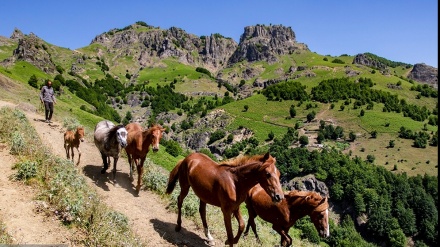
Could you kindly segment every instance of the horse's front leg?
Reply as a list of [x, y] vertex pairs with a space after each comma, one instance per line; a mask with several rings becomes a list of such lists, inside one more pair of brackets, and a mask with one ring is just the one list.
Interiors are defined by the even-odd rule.
[[209, 241], [211, 242], [213, 239], [213, 238], [210, 233], [209, 230], [207, 223], [206, 216], [206, 203], [201, 200], [200, 199], [199, 211], [201, 218], [204, 229], [204, 233], [208, 240]]
[[67, 143], [64, 143], [64, 146], [66, 154], [66, 158], [69, 159], [70, 159], [69, 151], [69, 147], [68, 147]]
[[79, 147], [77, 147], [78, 156], [78, 160], [76, 165], [79, 165], [81, 157], [81, 151]]
[[130, 177], [130, 178], [133, 182], [133, 169], [132, 164], [133, 160], [132, 159], [132, 155], [127, 152], [127, 151], [126, 149], [126, 153], [129, 165]]
[[71, 159], [73, 163], [74, 161], [74, 149], [73, 144], [70, 148], [71, 154]]
[[286, 246], [290, 246], [291, 244], [291, 240], [289, 241], [290, 236], [288, 236], [288, 235], [284, 229], [280, 226], [273, 224], [272, 227], [273, 231], [274, 230], [281, 236], [280, 245], [281, 246], [285, 247]]
[[225, 242], [225, 244], [231, 246], [229, 247], [233, 247], [234, 241], [233, 230], [232, 232], [231, 212], [229, 212], [222, 210], [223, 211], [224, 221], [225, 226], [227, 235], [227, 239]]
[[142, 175], [143, 173], [143, 166], [145, 159], [146, 158], [140, 158], [140, 160], [139, 162], [139, 158], [135, 160], [137, 160], [136, 168], [137, 167], [138, 178], [137, 182], [136, 191], [138, 192], [140, 191]]
[[105, 174], [110, 162], [108, 161], [110, 161], [108, 157], [102, 152], [101, 151], [101, 155], [104, 165], [103, 169], [101, 170], [101, 174]]
[[245, 226], [244, 220], [241, 214], [240, 208], [238, 208], [235, 212], [234, 210], [234, 215], [237, 220], [238, 224], [238, 229], [236, 237], [234, 239], [234, 244], [237, 244], [240, 238], [240, 237], [244, 230]]
[[113, 181], [115, 185], [116, 183], [116, 170], [117, 162], [119, 157], [117, 156], [115, 157], [114, 158], [113, 173]]

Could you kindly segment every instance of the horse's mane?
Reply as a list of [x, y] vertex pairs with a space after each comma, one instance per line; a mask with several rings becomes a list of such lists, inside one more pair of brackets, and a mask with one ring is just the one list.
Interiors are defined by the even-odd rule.
[[220, 165], [233, 166], [240, 166], [244, 164], [247, 164], [255, 162], [259, 162], [259, 160], [265, 155], [260, 155], [250, 156], [244, 155], [246, 156], [240, 156], [226, 160], [221, 162]]
[[320, 211], [324, 210], [328, 208], [328, 200], [325, 200], [324, 203], [319, 203], [322, 201], [323, 197], [318, 193], [314, 191], [303, 191], [293, 190], [286, 193], [285, 194], [286, 199], [290, 202], [294, 202], [299, 198], [305, 198], [309, 196], [312, 200], [308, 200], [309, 204], [315, 208], [315, 210]]
[[112, 139], [115, 138], [117, 130], [125, 126], [123, 125], [120, 124], [120, 125], [113, 126], [107, 133], [105, 140], [107, 140], [107, 141]]
[[147, 129], [147, 132], [148, 134], [157, 129], [161, 129], [162, 127], [160, 125], [156, 124], [152, 126]]

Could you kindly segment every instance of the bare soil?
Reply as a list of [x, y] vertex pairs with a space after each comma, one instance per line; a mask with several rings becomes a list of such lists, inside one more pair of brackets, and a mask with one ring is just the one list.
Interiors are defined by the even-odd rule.
[[[182, 228], [181, 232], [175, 232], [177, 214], [168, 210], [165, 201], [153, 192], [142, 190], [137, 194], [135, 190], [135, 183], [129, 177], [129, 167], [126, 158], [120, 158], [117, 165], [116, 186], [112, 182], [112, 165], [106, 174], [101, 174], [102, 162], [100, 154], [93, 142], [93, 133], [86, 133], [86, 141], [80, 144], [80, 149], [82, 153], [81, 160], [78, 169], [88, 183], [101, 197], [103, 202], [111, 208], [127, 216], [129, 220], [130, 227], [146, 246], [208, 246], [202, 229], [192, 221], [183, 218]], [[10, 175], [14, 172], [11, 168], [16, 161], [14, 157], [9, 154], [9, 148], [4, 144], [0, 143], [0, 218], [6, 226], [7, 232], [14, 238], [14, 244], [66, 244], [73, 247], [78, 236], [78, 232], [65, 226], [53, 215], [40, 214], [41, 201], [36, 200], [37, 191], [31, 187], [9, 179]], [[31, 123], [39, 134], [44, 144], [50, 148], [53, 154], [65, 158], [66, 154], [63, 145], [63, 134], [65, 130], [60, 123], [56, 122], [48, 124], [44, 122], [44, 114], [31, 107], [16, 105], [0, 100], [0, 107], [6, 106], [17, 107], [25, 113]], [[216, 239], [214, 244], [223, 243], [224, 239]], [[75, 163], [78, 156], [75, 149]]]

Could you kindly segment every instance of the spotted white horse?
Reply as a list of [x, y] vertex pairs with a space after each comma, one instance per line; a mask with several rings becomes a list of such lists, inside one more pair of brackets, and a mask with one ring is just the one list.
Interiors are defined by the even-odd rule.
[[101, 120], [96, 126], [94, 132], [94, 142], [96, 146], [100, 152], [104, 165], [103, 169], [101, 170], [101, 174], [104, 174], [110, 165], [110, 157], [113, 157], [114, 162], [113, 167], [113, 180], [115, 184], [116, 182], [115, 178], [116, 174], [116, 168], [117, 162], [119, 158], [121, 150], [127, 146], [127, 131], [123, 125], [116, 125], [110, 121], [106, 120]]

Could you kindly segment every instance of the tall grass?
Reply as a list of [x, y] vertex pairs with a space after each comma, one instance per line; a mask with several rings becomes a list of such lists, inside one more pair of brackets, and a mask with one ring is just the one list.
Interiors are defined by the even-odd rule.
[[[30, 185], [35, 187], [39, 192], [38, 198], [50, 203], [60, 220], [67, 226], [80, 228], [84, 234], [75, 241], [85, 246], [147, 246], [140, 242], [138, 237], [130, 230], [127, 217], [118, 212], [112, 210], [104, 204], [94, 189], [90, 187], [74, 165], [67, 160], [59, 158], [52, 154], [39, 138], [35, 130], [22, 112], [5, 107], [0, 109], [0, 142], [5, 143], [12, 148], [10, 152], [17, 157], [17, 173], [13, 176], [18, 180], [27, 180], [32, 178], [36, 181]], [[8, 238], [4, 234], [0, 233], [1, 238]]]

